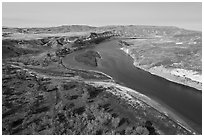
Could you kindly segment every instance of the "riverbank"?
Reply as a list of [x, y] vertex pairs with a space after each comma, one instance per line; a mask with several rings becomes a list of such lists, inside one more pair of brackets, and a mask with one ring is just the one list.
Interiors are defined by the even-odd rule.
[[202, 81], [200, 79], [203, 77], [200, 75], [198, 75], [199, 79], [199, 81], [197, 80], [191, 80], [195, 77], [193, 76], [188, 76], [186, 75], [185, 77], [185, 73], [183, 76], [183, 72], [187, 71], [185, 70], [180, 70], [180, 71], [176, 69], [167, 69], [161, 66], [157, 67], [154, 67], [150, 69], [149, 70], [149, 71], [151, 74], [159, 76], [164, 78], [170, 81], [180, 84], [194, 88], [198, 89], [198, 90], [202, 91]]
[[187, 86], [194, 88], [201, 91], [202, 89], [202, 75], [200, 75], [192, 71], [184, 70], [185, 69], [180, 69], [166, 68], [162, 66], [157, 66], [147, 69], [137, 64], [134, 54], [131, 53], [130, 49], [129, 49], [125, 47], [120, 48], [120, 49], [132, 57], [134, 61], [134, 66], [148, 72], [152, 74], [166, 79], [166, 80]]
[[102, 87], [108, 89], [112, 89], [110, 90], [105, 90], [109, 92], [110, 92], [115, 95], [121, 97], [119, 98], [123, 99], [127, 101], [127, 103], [136, 108], [138, 104], [143, 107], [145, 108], [145, 107], [149, 106], [151, 107], [163, 115], [164, 115], [171, 120], [172, 120], [182, 128], [188, 131], [193, 134], [196, 134], [196, 132], [184, 121], [172, 112], [170, 111], [166, 108], [161, 106], [160, 104], [146, 96], [145, 95], [138, 92], [134, 90], [127, 87], [122, 86], [118, 84], [111, 82], [103, 82], [99, 81], [99, 82], [92, 81], [88, 81], [87, 83], [94, 86], [98, 87]]

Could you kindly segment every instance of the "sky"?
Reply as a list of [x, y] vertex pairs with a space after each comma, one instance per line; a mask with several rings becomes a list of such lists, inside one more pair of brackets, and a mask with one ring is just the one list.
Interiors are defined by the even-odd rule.
[[187, 29], [193, 30], [197, 30], [202, 31], [202, 2], [192, 3], [186, 2], [180, 3], [176, 2], [174, 3], [170, 2], [160, 3], [156, 2], [152, 3], [148, 2], [144, 3], [138, 2], [117, 2], [109, 3], [111, 2], [92, 3], [88, 2], [84, 3], [80, 2], [74, 3], [66, 2], [68, 3], [56, 2], [44, 3], [40, 2], [36, 3], [19, 3], [3, 2], [2, 7], [2, 25], [9, 27], [45, 27], [65, 25], [88, 25], [95, 26], [118, 25], [144, 25], [167, 26], [175, 26]]

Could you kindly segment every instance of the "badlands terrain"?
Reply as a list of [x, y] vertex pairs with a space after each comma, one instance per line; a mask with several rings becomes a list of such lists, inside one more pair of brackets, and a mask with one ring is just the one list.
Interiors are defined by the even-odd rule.
[[[68, 64], [64, 64], [63, 60], [66, 56], [82, 50], [97, 46], [100, 43], [114, 39], [118, 39], [120, 48], [133, 58], [135, 66], [151, 73], [162, 77], [174, 82], [186, 85], [201, 90], [202, 83], [201, 79], [202, 73], [201, 63], [202, 33], [195, 31], [190, 31], [174, 27], [138, 26], [116, 26], [96, 27], [74, 25], [46, 28], [2, 28], [2, 128], [2, 133], [6, 135], [17, 134], [33, 134], [37, 135], [42, 134], [60, 135], [65, 134], [75, 135], [82, 134], [118, 134], [123, 135], [138, 134], [149, 135], [158, 134], [202, 134], [184, 122], [178, 121], [174, 118], [167, 115], [162, 107], [157, 102], [142, 94], [129, 88], [122, 86], [111, 77], [103, 72], [74, 67]], [[75, 56], [74, 60], [87, 66], [96, 67], [100, 66], [99, 60], [103, 60], [99, 53], [91, 50], [89, 50]]]

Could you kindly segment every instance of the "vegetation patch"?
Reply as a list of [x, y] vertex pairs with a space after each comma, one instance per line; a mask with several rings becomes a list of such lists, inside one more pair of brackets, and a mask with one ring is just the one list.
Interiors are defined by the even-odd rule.
[[77, 55], [75, 56], [75, 60], [89, 66], [93, 67], [97, 67], [98, 65], [97, 59], [101, 58], [101, 57], [98, 52], [90, 50], [89, 50], [85, 52]]

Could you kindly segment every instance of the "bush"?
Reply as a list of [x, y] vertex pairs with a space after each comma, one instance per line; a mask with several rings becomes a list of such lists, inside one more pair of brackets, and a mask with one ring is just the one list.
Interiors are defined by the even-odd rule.
[[147, 128], [140, 126], [138, 126], [135, 131], [136, 131], [136, 134], [143, 135], [148, 135], [149, 134], [149, 130], [148, 132]]
[[120, 118], [112, 118], [112, 124], [114, 128], [117, 128], [118, 127], [120, 122]]

